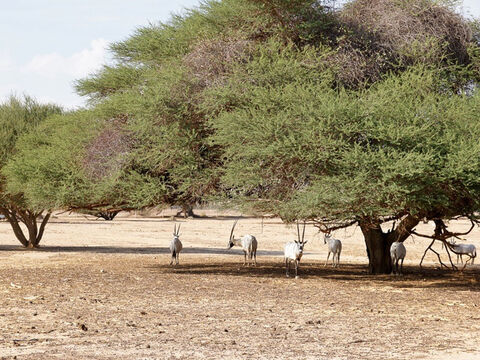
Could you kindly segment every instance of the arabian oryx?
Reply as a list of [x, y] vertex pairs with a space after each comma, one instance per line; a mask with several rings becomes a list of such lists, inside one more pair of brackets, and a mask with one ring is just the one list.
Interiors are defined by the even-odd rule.
[[179, 238], [179, 233], [181, 224], [180, 223], [177, 230], [176, 223], [174, 226], [173, 238], [170, 243], [171, 260], [170, 265], [174, 265], [173, 264], [175, 260], [175, 265], [179, 265], [179, 254], [182, 249], [183, 248], [182, 243]]
[[457, 263], [458, 265], [459, 259], [463, 265], [463, 260], [462, 255], [466, 255], [470, 257], [471, 258], [466, 261], [467, 264], [472, 259], [471, 263], [474, 264], [474, 260], [476, 256], [476, 249], [475, 245], [471, 244], [457, 244], [453, 241], [451, 244], [452, 248], [452, 250], [457, 256]]
[[[403, 265], [404, 259], [406, 255], [406, 249], [403, 243], [399, 242], [395, 241], [397, 242], [393, 242], [390, 248], [390, 252], [392, 263], [392, 274], [398, 274], [402, 275], [403, 273]], [[398, 265], [401, 260], [401, 262], [400, 271], [399, 272]]]
[[295, 278], [298, 278], [298, 267], [303, 254], [304, 246], [308, 241], [304, 241], [305, 229], [306, 224], [304, 222], [302, 237], [300, 237], [300, 231], [299, 226], [297, 221], [297, 231], [298, 239], [292, 242], [288, 242], [285, 246], [284, 254], [286, 269], [286, 276], [289, 277], [289, 272], [290, 262], [294, 261], [295, 265]]
[[236, 239], [234, 236], [234, 229], [238, 221], [237, 219], [232, 226], [231, 232], [227, 249], [231, 249], [234, 246], [240, 246], [244, 253], [244, 266], [247, 265], [247, 254], [248, 256], [248, 266], [252, 261], [254, 266], [258, 265], [257, 264], [256, 259], [257, 246], [257, 242], [256, 238], [252, 235], [245, 235], [240, 238]]
[[331, 234], [325, 234], [324, 237], [324, 244], [328, 244], [328, 252], [327, 259], [324, 266], [326, 267], [331, 253], [333, 254], [332, 259], [332, 266], [334, 267], [338, 267], [339, 265], [340, 257], [342, 249], [342, 244], [340, 240], [331, 237]]

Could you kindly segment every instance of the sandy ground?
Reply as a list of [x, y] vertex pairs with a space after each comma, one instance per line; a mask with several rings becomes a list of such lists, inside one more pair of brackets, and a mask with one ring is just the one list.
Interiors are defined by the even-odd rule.
[[[327, 255], [323, 239], [313, 228], [307, 228], [306, 237], [309, 241], [301, 266], [299, 279], [285, 277], [282, 256], [284, 242], [294, 239], [296, 230], [285, 226], [278, 219], [243, 218], [237, 225], [237, 234], [252, 233], [259, 239], [258, 267], [242, 267], [243, 256], [239, 250], [225, 250], [233, 217], [182, 220], [181, 237], [184, 247], [178, 268], [169, 267], [168, 246], [173, 229], [173, 220], [166, 218], [146, 218], [121, 215], [111, 222], [89, 220], [82, 216], [62, 215], [53, 219], [48, 226], [40, 251], [28, 251], [20, 249], [7, 223], [0, 223], [0, 359], [360, 359], [480, 359], [480, 265], [469, 266], [462, 274], [439, 270], [436, 258], [430, 254], [426, 259], [426, 269], [420, 270], [417, 264], [429, 241], [408, 238], [405, 277], [367, 276], [365, 248], [358, 228], [337, 231], [334, 235], [343, 241], [342, 265], [337, 269], [322, 266]], [[476, 229], [468, 237], [468, 241], [480, 246], [480, 231]], [[451, 224], [454, 229], [467, 228], [466, 222]], [[429, 224], [417, 228], [427, 231]]]

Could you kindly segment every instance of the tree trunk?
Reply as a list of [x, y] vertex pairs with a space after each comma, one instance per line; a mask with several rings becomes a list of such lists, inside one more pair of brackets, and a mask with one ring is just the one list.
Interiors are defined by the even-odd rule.
[[195, 218], [196, 216], [193, 211], [193, 206], [191, 205], [182, 205], [182, 209], [178, 212], [177, 211], [176, 217], [177, 217], [181, 216], [182, 212], [184, 214], [184, 218]]
[[368, 274], [388, 274], [392, 272], [392, 267], [390, 253], [390, 247], [393, 241], [383, 232], [378, 224], [374, 227], [366, 225], [360, 226], [365, 239], [367, 255], [368, 255], [369, 261]]
[[97, 216], [98, 218], [102, 218], [107, 221], [112, 221], [115, 217], [120, 211], [100, 211], [102, 212], [98, 212], [94, 215]]
[[410, 231], [417, 225], [420, 220], [418, 218], [411, 215], [406, 215], [401, 221], [395, 230], [384, 233], [379, 224], [380, 222], [372, 224], [372, 221], [360, 221], [360, 227], [364, 236], [367, 254], [369, 259], [369, 265], [368, 270], [369, 274], [390, 274], [392, 271], [392, 266], [390, 252], [390, 247], [394, 241], [403, 242], [410, 236]]
[[[1, 211], [9, 222], [12, 227], [15, 236], [19, 240], [23, 247], [30, 249], [37, 248], [43, 236], [44, 230], [46, 225], [52, 213], [48, 212], [41, 221], [42, 221], [39, 229], [37, 225], [37, 217], [42, 213], [35, 213], [27, 210], [8, 208], [2, 208]], [[20, 225], [20, 221], [27, 227], [28, 239]]]

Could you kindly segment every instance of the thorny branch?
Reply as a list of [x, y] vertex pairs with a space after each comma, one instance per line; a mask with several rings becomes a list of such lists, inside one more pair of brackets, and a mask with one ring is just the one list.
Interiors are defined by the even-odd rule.
[[327, 233], [331, 233], [331, 232], [339, 229], [346, 228], [355, 224], [359, 221], [355, 220], [343, 222], [338, 223], [338, 222], [332, 223], [319, 220], [312, 220], [314, 226], [319, 229], [320, 232]]
[[[422, 263], [426, 255], [429, 250], [436, 254], [442, 267], [449, 268], [441, 261], [440, 254], [436, 251], [432, 247], [436, 241], [440, 241], [445, 247], [450, 263], [452, 270], [458, 270], [457, 266], [454, 265], [449, 251], [457, 255], [462, 255], [455, 250], [455, 245], [447, 240], [453, 238], [461, 239], [460, 236], [464, 236], [469, 234], [473, 230], [475, 226], [480, 224], [480, 221], [474, 216], [466, 216], [470, 221], [471, 225], [469, 229], [464, 232], [453, 232], [449, 231], [446, 225], [442, 219], [433, 219], [435, 223], [435, 229], [433, 235], [420, 234], [414, 229], [410, 230], [410, 234], [425, 238], [432, 239], [432, 241], [426, 249], [424, 253], [420, 262], [420, 267], [422, 267]], [[466, 267], [466, 264], [473, 258], [469, 255], [470, 259], [466, 261], [464, 266], [462, 270]], [[456, 217], [457, 220], [460, 217]]]

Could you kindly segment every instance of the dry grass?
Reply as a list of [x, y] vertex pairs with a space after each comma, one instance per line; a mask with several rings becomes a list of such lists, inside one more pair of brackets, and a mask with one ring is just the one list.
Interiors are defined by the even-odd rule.
[[[185, 250], [180, 256], [180, 267], [169, 268], [167, 249], [174, 223], [166, 219], [119, 217], [112, 222], [90, 221], [81, 216], [58, 217], [47, 229], [42, 250], [32, 252], [18, 249], [7, 223], [0, 224], [0, 358], [37, 359], [61, 358], [130, 359], [286, 359], [439, 359], [446, 358], [480, 359], [477, 341], [480, 331], [480, 277], [478, 264], [461, 274], [437, 270], [434, 257], [427, 258], [428, 269], [421, 273], [417, 266], [425, 242], [407, 240], [406, 276], [399, 278], [366, 275], [366, 260], [359, 230], [351, 229], [334, 234], [345, 243], [340, 269], [324, 268], [325, 247], [313, 228], [307, 229], [306, 238], [310, 239], [301, 267], [301, 279], [285, 278], [282, 257], [282, 245], [294, 236], [295, 229], [286, 227], [276, 220], [242, 219], [238, 224], [238, 234], [252, 232], [259, 240], [258, 268], [244, 268], [240, 263], [242, 257], [237, 251], [225, 251], [232, 218], [182, 220], [182, 239]], [[469, 239], [478, 245], [477, 230]], [[458, 223], [454, 226], [461, 229], [468, 224]]]

